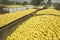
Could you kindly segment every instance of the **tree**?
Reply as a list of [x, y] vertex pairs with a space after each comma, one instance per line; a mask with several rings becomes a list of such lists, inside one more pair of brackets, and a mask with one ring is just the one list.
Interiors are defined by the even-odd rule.
[[54, 9], [60, 10], [60, 3], [55, 3], [52, 5], [56, 8]]
[[28, 4], [27, 1], [25, 1], [21, 4], [25, 5]]
[[2, 4], [2, 1], [0, 1], [0, 4]]
[[[14, 5], [15, 2], [17, 4], [15, 5], [20, 5], [20, 2], [16, 2], [7, 0], [2, 0], [2, 4], [7, 5]], [[1, 1], [0, 3], [1, 5]]]
[[21, 3], [20, 2], [16, 2], [16, 5], [20, 5]]
[[48, 3], [50, 7], [52, 3], [51, 0], [48, 0], [47, 5]]
[[52, 3], [51, 0], [48, 0], [47, 4], [51, 4]]
[[43, 1], [45, 0], [31, 0], [31, 3], [34, 5], [38, 5]]
[[8, 0], [2, 0], [3, 5], [4, 4], [8, 4], [9, 3]]
[[51, 6], [52, 3], [51, 0], [48, 0], [47, 4], [45, 4], [44, 9], [46, 9]]

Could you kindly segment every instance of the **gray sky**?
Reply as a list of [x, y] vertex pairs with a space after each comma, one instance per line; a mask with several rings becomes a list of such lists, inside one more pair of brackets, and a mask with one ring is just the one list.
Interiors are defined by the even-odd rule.
[[[16, 1], [23, 2], [24, 1], [31, 2], [31, 0], [13, 0]], [[53, 3], [57, 2], [60, 3], [60, 0], [52, 0]], [[44, 0], [46, 1], [48, 0]]]
[[60, 0], [52, 0], [52, 2], [59, 2], [60, 4]]
[[[50, 0], [53, 2], [51, 3], [57, 3], [55, 2], [60, 3], [60, 0]], [[46, 2], [49, 0], [44, 0]]]

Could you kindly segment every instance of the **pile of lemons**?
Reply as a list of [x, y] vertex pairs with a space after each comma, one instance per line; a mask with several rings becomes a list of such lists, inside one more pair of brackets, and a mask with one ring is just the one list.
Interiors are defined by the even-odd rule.
[[20, 11], [9, 13], [4, 14], [0, 15], [0, 28], [5, 25], [6, 25], [11, 22], [20, 18], [33, 12], [33, 11], [37, 11], [34, 9], [29, 9], [21, 11]]
[[44, 6], [38, 6], [36, 7], [42, 9]]
[[23, 6], [21, 5], [4, 5], [5, 7], [10, 8], [18, 8]]
[[51, 9], [53, 8], [49, 9], [44, 9], [42, 12], [42, 10], [37, 12], [37, 14], [46, 14], [44, 15], [49, 14], [60, 15], [60, 11], [59, 11], [55, 9]]
[[[60, 40], [60, 17], [59, 16], [54, 16], [54, 15], [41, 15], [41, 16], [34, 16], [25, 22], [22, 25], [18, 26], [18, 28], [10, 36], [8, 36], [6, 40]], [[52, 12], [53, 14], [55, 13], [55, 14], [59, 14], [58, 10], [57, 12], [55, 10], [52, 10], [52, 11], [50, 10], [50, 12], [48, 11], [49, 9], [47, 9], [47, 12], [46, 11], [44, 12], [44, 11], [41, 11], [37, 13], [37, 14], [39, 13], [39, 14], [43, 14], [41, 12], [45, 13], [45, 14], [51, 14]], [[53, 12], [54, 12], [54, 13]], [[56, 13], [55, 12], [56, 12]]]

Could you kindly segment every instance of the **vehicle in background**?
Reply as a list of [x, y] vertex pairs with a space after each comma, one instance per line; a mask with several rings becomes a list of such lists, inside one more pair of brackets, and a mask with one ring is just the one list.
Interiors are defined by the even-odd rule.
[[0, 13], [8, 13], [10, 11], [7, 10], [3, 10], [8, 7], [3, 6], [0, 6]]

